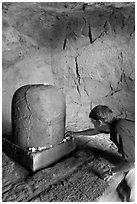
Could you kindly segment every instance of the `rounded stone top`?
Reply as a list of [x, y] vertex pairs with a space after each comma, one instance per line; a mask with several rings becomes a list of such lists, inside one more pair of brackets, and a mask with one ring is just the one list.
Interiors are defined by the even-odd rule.
[[48, 146], [59, 143], [64, 137], [65, 125], [66, 107], [65, 98], [62, 92], [57, 88], [51, 85], [35, 84], [37, 85], [26, 85], [18, 89], [15, 93], [13, 97], [12, 104], [12, 126], [14, 141], [17, 144], [23, 147], [36, 147], [48, 145]]

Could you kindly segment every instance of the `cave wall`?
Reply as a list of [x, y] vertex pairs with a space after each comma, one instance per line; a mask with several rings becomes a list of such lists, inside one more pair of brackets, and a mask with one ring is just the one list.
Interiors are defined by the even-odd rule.
[[55, 85], [62, 90], [66, 98], [67, 110], [66, 125], [68, 129], [77, 130], [87, 128], [91, 125], [88, 116], [91, 107], [100, 104], [104, 104], [109, 105], [117, 116], [130, 119], [134, 119], [135, 111], [135, 29], [135, 9], [134, 4], [126, 3], [68, 3], [20, 3], [3, 3], [2, 23], [3, 23], [2, 33], [3, 45], [2, 49], [3, 53], [2, 90], [2, 98], [3, 102], [2, 111], [3, 116], [2, 120], [3, 124], [3, 134], [11, 134], [11, 103], [12, 97], [16, 89], [26, 84], [37, 83], [47, 83]]

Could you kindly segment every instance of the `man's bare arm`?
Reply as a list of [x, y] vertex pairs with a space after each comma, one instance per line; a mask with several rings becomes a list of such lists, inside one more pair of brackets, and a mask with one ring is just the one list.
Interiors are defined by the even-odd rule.
[[127, 172], [135, 167], [135, 165], [134, 161], [131, 161], [123, 160], [120, 165], [116, 166], [112, 168], [108, 169], [105, 168], [101, 169], [100, 176], [102, 179], [108, 181], [113, 175], [117, 175], [117, 173], [122, 175], [122, 174]]
[[126, 172], [134, 168], [135, 166], [135, 162], [130, 160], [123, 160], [121, 164], [117, 166], [112, 168], [112, 172], [114, 173], [118, 172], [121, 173]]
[[66, 132], [65, 135], [65, 136], [76, 137], [82, 135], [86, 135], [91, 136], [101, 133], [94, 128], [93, 129], [89, 129], [81, 131], [76, 132], [70, 131]]

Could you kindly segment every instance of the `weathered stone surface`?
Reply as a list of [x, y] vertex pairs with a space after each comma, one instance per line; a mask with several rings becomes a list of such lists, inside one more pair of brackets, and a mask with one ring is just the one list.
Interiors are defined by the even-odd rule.
[[23, 86], [17, 90], [14, 94], [12, 101], [12, 128], [13, 142], [23, 148], [36, 147], [41, 147], [45, 146], [48, 147], [51, 145], [58, 145], [63, 140], [65, 131], [66, 107], [65, 98], [62, 92], [54, 86], [41, 84], [29, 85]]
[[[50, 187], [47, 189], [38, 196], [32, 199], [31, 202], [40, 202], [44, 201], [51, 202], [85, 202], [92, 201], [102, 193], [102, 187], [107, 187], [107, 183], [106, 185], [104, 181], [99, 180], [97, 184], [97, 176], [91, 171], [90, 170], [92, 165], [88, 164], [90, 165], [84, 166], [81, 168], [75, 173], [69, 176], [63, 181], [59, 182], [58, 185], [56, 184], [52, 186], [48, 186]], [[98, 191], [96, 192], [95, 190], [98, 186]]]
[[22, 201], [26, 202], [31, 201], [92, 201], [103, 193], [106, 188], [109, 184], [98, 177], [98, 174], [102, 165], [117, 165], [121, 161], [119, 156], [116, 152], [116, 148], [111, 146], [110, 148], [111, 143], [109, 141], [104, 145], [104, 134], [99, 136], [97, 142], [95, 138], [81, 137], [83, 138], [77, 138], [76, 142], [79, 146], [76, 152], [75, 152], [65, 159], [49, 167], [37, 172], [33, 174], [26, 170], [15, 162], [10, 159], [3, 153], [3, 184], [2, 188], [3, 192], [3, 202], [14, 201], [18, 202]]
[[[103, 4], [95, 3], [65, 3], [25, 3], [4, 3], [3, 6], [3, 134], [11, 133], [10, 107], [12, 96], [16, 89], [23, 85], [33, 83], [41, 83], [45, 82], [55, 85], [63, 91], [67, 100], [67, 125], [69, 129], [73, 124], [73, 120], [76, 121], [76, 128], [81, 126], [80, 122], [81, 118], [88, 125], [88, 115], [84, 114], [79, 118], [80, 106], [86, 114], [92, 105], [93, 106], [99, 103], [109, 105], [117, 115], [121, 114], [130, 119], [134, 119], [134, 100], [132, 101], [134, 97], [134, 57], [135, 53], [134, 48], [135, 41], [134, 36], [135, 25], [134, 4], [123, 3], [101, 3]], [[123, 100], [127, 95], [131, 95], [125, 100]]]
[[[23, 2], [3, 3], [3, 33], [3, 84], [2, 88], [3, 110], [3, 135], [11, 134], [11, 102], [14, 92], [20, 87], [26, 84], [37, 84], [46, 82], [57, 87], [63, 91], [66, 97], [67, 112], [66, 125], [67, 130], [81, 130], [92, 126], [88, 117], [90, 109], [96, 105], [101, 104], [109, 105], [119, 117], [134, 119], [135, 109], [134, 97], [135, 93], [135, 7], [134, 3], [111, 2], [105, 3], [102, 2], [98, 3], [52, 2], [29, 3]], [[4, 154], [3, 161], [3, 201], [42, 201], [46, 199], [52, 201], [59, 200], [56, 196], [56, 190], [62, 191], [63, 198], [59, 195], [59, 199], [66, 201], [75, 201], [76, 198], [82, 201], [90, 201], [93, 190], [98, 190], [98, 185], [96, 188], [89, 187], [88, 178], [95, 185], [94, 178], [89, 178], [89, 174], [84, 168], [88, 169], [84, 162], [93, 154], [95, 158], [98, 154], [96, 149], [94, 154], [92, 153], [85, 156], [85, 151], [78, 156], [68, 158], [64, 164], [60, 162], [54, 166], [48, 168], [27, 177], [29, 173], [20, 167], [13, 161], [8, 158]], [[108, 143], [108, 138], [104, 137], [100, 140], [95, 138], [93, 145], [98, 148], [98, 144], [107, 149], [115, 148], [113, 145]], [[65, 184], [70, 191], [72, 182], [75, 195], [77, 196], [73, 198], [73, 194], [69, 197], [63, 184]], [[85, 182], [86, 190], [81, 189], [84, 185], [84, 177], [82, 177], [83, 186], [79, 185], [79, 179], [85, 172]], [[90, 199], [85, 196], [81, 197], [80, 189], [86, 193], [89, 189], [88, 195]], [[98, 182], [100, 186], [104, 184], [102, 191], [105, 189], [106, 184]], [[81, 162], [82, 167], [78, 170], [79, 162]], [[75, 188], [75, 184], [79, 186], [78, 191]], [[101, 151], [101, 156], [107, 155]], [[64, 183], [57, 183], [62, 179]], [[67, 176], [68, 182], [64, 181]], [[114, 158], [111, 154], [110, 160]], [[70, 189], [66, 184], [70, 184]], [[47, 193], [45, 198], [44, 192]], [[68, 175], [72, 174], [72, 178]]]

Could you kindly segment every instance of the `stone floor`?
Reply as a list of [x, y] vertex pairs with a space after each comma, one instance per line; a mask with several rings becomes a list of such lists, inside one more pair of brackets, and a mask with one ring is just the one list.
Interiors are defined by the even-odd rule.
[[3, 173], [2, 175], [3, 179], [2, 194], [3, 198], [3, 202], [14, 201], [35, 202], [39, 201], [54, 202], [65, 202], [69, 201], [72, 202], [81, 202], [96, 201], [111, 184], [115, 180], [111, 180], [108, 182], [104, 181], [99, 177], [99, 173], [102, 165], [117, 165], [121, 160], [116, 150], [116, 148], [109, 140], [107, 135], [106, 139], [102, 133], [98, 136], [90, 137], [84, 136], [76, 138], [77, 149], [67, 157], [53, 165], [47, 168], [38, 171], [34, 173], [30, 172], [15, 162], [11, 159], [3, 152], [3, 162], [2, 167]]

